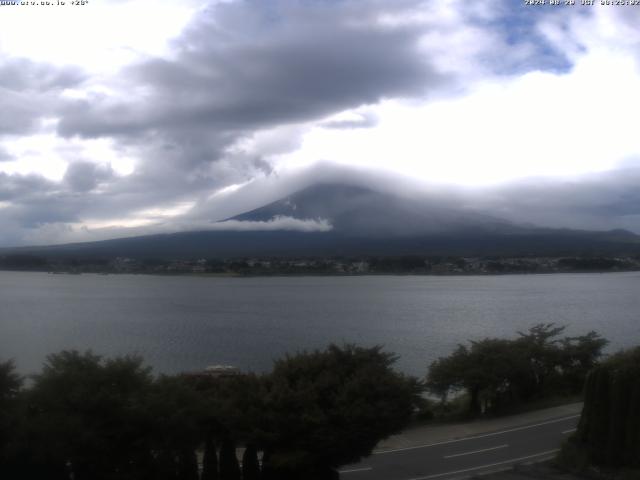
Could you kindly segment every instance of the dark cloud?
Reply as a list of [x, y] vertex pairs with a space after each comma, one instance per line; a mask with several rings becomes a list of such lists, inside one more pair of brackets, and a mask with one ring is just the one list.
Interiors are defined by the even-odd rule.
[[12, 91], [4, 91], [0, 86], [0, 136], [10, 134], [21, 134], [28, 133], [36, 128], [38, 119], [42, 117], [44, 113], [42, 108], [43, 104], [26, 94]]
[[[416, 47], [422, 31], [415, 26], [391, 27], [378, 24], [375, 17], [384, 9], [383, 2], [302, 2], [295, 0], [283, 0], [275, 2], [242, 1], [211, 6], [202, 12], [175, 43], [175, 52], [170, 59], [153, 58], [128, 68], [120, 74], [128, 83], [127, 94], [120, 97], [97, 97], [67, 105], [61, 112], [60, 134], [66, 136], [96, 137], [109, 136], [131, 144], [144, 145], [146, 163], [177, 162], [183, 168], [202, 169], [202, 165], [226, 160], [225, 149], [236, 140], [257, 130], [316, 119], [347, 109], [397, 96], [421, 96], [446, 79], [437, 74]], [[260, 161], [239, 159], [237, 169], [251, 172]], [[417, 3], [403, 0], [395, 8], [400, 8]]]
[[74, 222], [78, 221], [78, 217], [73, 207], [65, 204], [54, 197], [46, 199], [40, 198], [29, 203], [20, 204], [8, 209], [11, 218], [17, 222], [20, 226], [28, 231], [37, 229], [49, 224], [54, 224]]
[[35, 131], [39, 125], [39, 120], [48, 116], [53, 116], [61, 101], [59, 97], [60, 90], [77, 86], [85, 79], [82, 73], [77, 68], [63, 68], [19, 58], [10, 58], [0, 63], [0, 136], [10, 134], [26, 134]]
[[91, 162], [81, 161], [70, 164], [65, 172], [64, 181], [73, 192], [86, 192], [92, 190], [98, 186], [99, 182], [111, 179], [113, 177], [113, 173], [110, 168], [102, 167]]
[[85, 76], [79, 68], [75, 67], [57, 67], [44, 63], [39, 63], [23, 58], [10, 58], [0, 65], [0, 77], [2, 80], [2, 88], [11, 91], [23, 92], [24, 91], [34, 91], [40, 93], [44, 91], [55, 90], [60, 90], [77, 86], [85, 80]]
[[[315, 18], [312, 11], [296, 29], [274, 27], [265, 33], [221, 41], [226, 35], [208, 18], [202, 19], [189, 29], [182, 40], [180, 55], [174, 61], [155, 59], [136, 66], [129, 71], [132, 80], [153, 88], [150, 102], [99, 106], [95, 111], [89, 101], [78, 105], [66, 115], [61, 127], [61, 133], [89, 136], [138, 133], [144, 129], [185, 129], [206, 127], [233, 131], [268, 127], [285, 123], [305, 121], [364, 104], [374, 103], [383, 98], [424, 94], [435, 82], [442, 81], [415, 51], [420, 31], [413, 29], [392, 29], [370, 26], [352, 28], [338, 10], [333, 18]], [[244, 31], [243, 25], [230, 25], [229, 30]], [[239, 8], [234, 4], [224, 8]], [[291, 19], [286, 23], [296, 23], [296, 19]]]
[[56, 183], [47, 180], [41, 176], [32, 174], [30, 175], [11, 175], [0, 172], [0, 201], [22, 201], [56, 189]]
[[0, 231], [0, 245], [8, 246], [28, 244], [31, 235], [52, 224], [65, 224], [69, 222], [77, 221], [77, 206], [70, 202], [64, 201], [63, 194], [56, 183], [48, 180], [38, 175], [25, 175], [0, 173], [0, 223], [2, 227]]

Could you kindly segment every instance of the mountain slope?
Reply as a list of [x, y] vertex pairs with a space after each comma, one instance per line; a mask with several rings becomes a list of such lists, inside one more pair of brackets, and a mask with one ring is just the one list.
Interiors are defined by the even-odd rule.
[[276, 217], [290, 217], [301, 220], [322, 219], [333, 225], [330, 231], [261, 230], [230, 231], [216, 230], [145, 236], [56, 246], [23, 248], [15, 251], [49, 256], [158, 258], [162, 259], [264, 256], [347, 256], [446, 255], [474, 256], [491, 255], [574, 255], [586, 253], [607, 254], [640, 254], [640, 237], [625, 231], [596, 232], [519, 226], [496, 218], [446, 206], [432, 205], [356, 186], [337, 184], [317, 184], [273, 203], [229, 219], [236, 225], [240, 222], [267, 222]]
[[511, 232], [519, 229], [514, 225], [502, 220], [445, 206], [429, 205], [422, 201], [413, 200], [360, 187], [338, 184], [319, 184], [307, 188], [285, 198], [249, 212], [233, 217], [235, 221], [267, 221], [278, 216], [283, 216], [301, 219], [327, 219], [331, 224], [335, 232], [345, 236], [374, 237], [403, 237], [419, 235], [435, 235], [472, 230], [490, 232]]

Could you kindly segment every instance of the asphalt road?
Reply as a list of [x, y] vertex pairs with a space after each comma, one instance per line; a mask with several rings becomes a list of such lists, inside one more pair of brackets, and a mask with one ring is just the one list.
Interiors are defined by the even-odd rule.
[[342, 480], [423, 480], [438, 479], [447, 480], [466, 477], [501, 470], [517, 464], [544, 460], [554, 456], [566, 436], [574, 431], [580, 415], [572, 415], [543, 421], [537, 423], [508, 428], [504, 430], [484, 433], [465, 438], [374, 453], [360, 463], [344, 467], [340, 470]]

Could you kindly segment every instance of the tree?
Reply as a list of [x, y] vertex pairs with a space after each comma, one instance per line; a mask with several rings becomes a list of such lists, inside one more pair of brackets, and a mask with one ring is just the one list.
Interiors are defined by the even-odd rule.
[[220, 453], [220, 480], [240, 480], [241, 476], [241, 473], [238, 461], [236, 455], [236, 445], [229, 437], [223, 440]]
[[19, 392], [22, 386], [22, 379], [15, 371], [15, 364], [11, 361], [7, 361], [5, 362], [0, 362], [0, 401], [3, 405], [15, 398]]
[[535, 325], [526, 333], [519, 332], [518, 346], [523, 352], [530, 367], [530, 373], [527, 377], [531, 383], [527, 385], [521, 385], [525, 398], [547, 393], [563, 394], [568, 393], [576, 393], [581, 391], [589, 371], [596, 366], [608, 341], [593, 330], [582, 336], [557, 338], [567, 328], [563, 326], [557, 326], [553, 323]]
[[243, 480], [260, 480], [260, 470], [257, 453], [257, 447], [253, 444], [249, 444], [246, 448], [243, 455], [242, 468], [242, 476]]
[[571, 391], [576, 391], [582, 388], [586, 379], [587, 375], [593, 368], [597, 366], [599, 358], [601, 358], [604, 348], [609, 342], [594, 331], [590, 331], [585, 335], [574, 337], [566, 337], [561, 340], [562, 352], [561, 369]]
[[276, 361], [273, 372], [265, 380], [265, 412], [272, 437], [265, 442], [266, 458], [263, 462], [266, 469], [278, 472], [277, 478], [298, 478], [301, 474], [305, 478], [327, 478], [333, 475], [332, 471], [341, 465], [357, 461], [370, 453], [380, 440], [402, 429], [410, 421], [421, 387], [417, 380], [395, 372], [392, 367], [397, 357], [382, 351], [381, 347], [365, 348], [348, 345], [341, 347], [332, 345], [323, 351], [305, 352]]
[[10, 472], [12, 471], [15, 460], [14, 455], [11, 451], [11, 443], [15, 441], [18, 428], [16, 416], [18, 412], [18, 398], [22, 385], [22, 379], [15, 371], [15, 364], [11, 361], [0, 362], [0, 477], [10, 478]]
[[441, 357], [431, 363], [428, 373], [426, 387], [434, 394], [440, 396], [443, 403], [445, 403], [450, 393], [455, 393], [466, 388], [465, 373], [468, 369], [470, 364], [470, 353], [467, 347], [459, 344], [455, 351], [447, 357]]
[[219, 480], [218, 471], [218, 462], [215, 443], [211, 437], [211, 435], [209, 435], [205, 443], [204, 449], [203, 462], [203, 468], [201, 476], [201, 480]]
[[430, 390], [445, 399], [450, 392], [454, 392], [464, 389], [469, 397], [469, 412], [474, 415], [490, 408], [494, 408], [506, 402], [512, 402], [517, 393], [516, 387], [521, 381], [521, 376], [527, 371], [523, 364], [523, 359], [511, 341], [502, 339], [485, 339], [472, 342], [470, 348], [461, 345], [448, 357], [442, 357], [431, 364], [427, 378], [427, 385]]
[[190, 385], [197, 391], [205, 405], [203, 417], [200, 421], [208, 436], [219, 441], [232, 437], [238, 441], [246, 443], [260, 444], [263, 438], [269, 434], [265, 431], [264, 418], [264, 383], [262, 378], [256, 375], [248, 373], [247, 374], [225, 377], [197, 377], [189, 378]]
[[602, 466], [640, 468], [640, 412], [638, 408], [640, 404], [640, 346], [636, 348], [618, 353], [589, 373], [585, 388], [585, 399], [583, 412], [575, 436], [569, 441], [576, 447], [586, 452], [589, 462]]
[[28, 468], [59, 471], [69, 464], [75, 478], [97, 480], [105, 478], [147, 478], [150, 460], [145, 421], [144, 396], [151, 383], [150, 369], [142, 365], [142, 359], [135, 357], [127, 357], [105, 360], [89, 352], [64, 351], [48, 357], [41, 374], [35, 376], [33, 386], [26, 396], [28, 411], [27, 421], [31, 439], [30, 451], [32, 455]]
[[177, 471], [177, 475], [181, 478], [192, 478], [195, 462], [194, 452], [204, 442], [205, 436], [202, 420], [207, 414], [207, 404], [199, 393], [193, 387], [188, 378], [181, 376], [169, 376], [163, 375], [152, 384], [145, 399], [145, 411], [150, 439], [150, 447], [155, 454], [162, 470], [167, 470], [171, 458], [174, 465], [170, 468]]
[[556, 337], [566, 330], [566, 326], [557, 326], [553, 323], [541, 323], [530, 328], [527, 333], [519, 332], [520, 337], [516, 342], [521, 352], [526, 358], [529, 370], [528, 375], [525, 377], [530, 380], [530, 384], [523, 387], [526, 397], [530, 397], [543, 389], [548, 378], [557, 373], [557, 368], [562, 362], [562, 352], [559, 344], [561, 341]]
[[490, 409], [496, 410], [511, 404], [550, 394], [562, 394], [580, 392], [587, 373], [597, 363], [607, 342], [594, 331], [582, 336], [558, 338], [565, 328], [551, 323], [535, 325], [525, 333], [519, 332], [519, 337], [513, 340], [490, 338], [470, 342], [470, 346], [461, 345], [449, 356], [439, 358], [430, 365], [427, 377], [427, 386], [431, 392], [440, 396], [444, 402], [450, 393], [465, 391], [469, 399], [469, 412], [474, 415]]
[[188, 445], [186, 445], [179, 454], [178, 459], [178, 480], [199, 480], [198, 467], [198, 463], [196, 453], [194, 449]]

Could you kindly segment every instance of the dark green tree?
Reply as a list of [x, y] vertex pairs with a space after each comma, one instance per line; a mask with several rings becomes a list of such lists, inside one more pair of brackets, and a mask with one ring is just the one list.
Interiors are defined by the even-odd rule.
[[410, 421], [421, 387], [417, 380], [398, 373], [391, 368], [397, 357], [382, 351], [381, 347], [365, 348], [348, 345], [341, 347], [332, 344], [325, 351], [304, 352], [276, 361], [273, 372], [265, 379], [266, 413], [272, 438], [266, 439], [264, 446], [267, 451], [266, 468], [277, 472], [278, 478], [319, 478], [331, 476], [334, 468], [356, 461], [369, 454], [380, 440], [402, 429]]
[[148, 433], [151, 438], [151, 447], [160, 461], [162, 470], [166, 470], [165, 466], [169, 464], [168, 458], [173, 458], [179, 476], [189, 476], [194, 468], [194, 452], [203, 442], [204, 436], [202, 424], [202, 420], [206, 415], [206, 403], [201, 396], [193, 387], [186, 377], [178, 376], [162, 376], [153, 383], [146, 398], [145, 405], [145, 414], [148, 421]]
[[520, 337], [516, 342], [519, 352], [526, 357], [529, 370], [525, 377], [530, 381], [522, 385], [525, 396], [530, 397], [543, 390], [548, 379], [559, 373], [557, 368], [562, 364], [563, 358], [563, 354], [559, 345], [561, 341], [558, 337], [567, 328], [564, 326], [557, 326], [553, 323], [542, 323], [531, 327], [526, 333], [518, 332]]
[[154, 478], [161, 480], [178, 480], [178, 464], [177, 459], [173, 452], [169, 449], [165, 448], [156, 453], [154, 465]]
[[18, 434], [19, 424], [18, 420], [19, 396], [22, 385], [22, 379], [15, 371], [15, 364], [12, 361], [0, 362], [0, 478], [10, 478], [18, 467], [15, 449], [16, 448], [15, 441]]
[[599, 360], [602, 356], [604, 348], [609, 342], [593, 330], [584, 335], [575, 337], [565, 337], [560, 341], [562, 357], [560, 365], [563, 379], [571, 391], [579, 391], [583, 386], [588, 373], [597, 365]]
[[[441, 357], [431, 363], [427, 378], [427, 388], [434, 394], [440, 396], [443, 403], [447, 401], [448, 396], [452, 393], [456, 393], [468, 387], [465, 381], [465, 372], [470, 368], [470, 353], [468, 347], [459, 344], [455, 351], [447, 357]], [[475, 404], [475, 402], [470, 403]]]
[[203, 464], [203, 468], [201, 476], [201, 480], [219, 480], [218, 469], [218, 461], [215, 443], [211, 435], [209, 435], [204, 445]]
[[461, 345], [449, 356], [439, 358], [430, 365], [427, 377], [427, 386], [431, 392], [440, 396], [444, 402], [449, 394], [464, 391], [469, 398], [469, 413], [473, 415], [489, 410], [498, 410], [512, 404], [547, 395], [576, 393], [580, 391], [587, 373], [598, 361], [607, 342], [594, 332], [578, 337], [557, 338], [566, 329], [550, 323], [536, 325], [514, 340], [490, 338], [470, 342], [470, 346]]
[[248, 444], [243, 454], [242, 469], [242, 480], [260, 480], [260, 468], [257, 454], [258, 452], [256, 446], [253, 444]]
[[444, 400], [449, 393], [464, 390], [469, 396], [469, 413], [474, 415], [490, 409], [496, 409], [505, 404], [512, 403], [519, 395], [518, 388], [527, 372], [525, 359], [512, 341], [501, 339], [486, 339], [472, 342], [470, 348], [461, 345], [448, 357], [442, 357], [431, 364], [427, 378], [427, 385], [430, 391], [441, 396]]
[[571, 440], [572, 446], [585, 451], [590, 463], [602, 466], [640, 468], [640, 415], [638, 405], [640, 405], [640, 346], [634, 349], [618, 353], [592, 371], [588, 376], [585, 388], [585, 399], [583, 411], [576, 434]]
[[219, 476], [220, 480], [240, 480], [241, 476], [240, 466], [239, 465], [236, 454], [236, 447], [235, 443], [232, 439], [227, 437], [222, 442], [220, 453], [220, 474]]
[[89, 352], [83, 354], [75, 351], [64, 351], [58, 354], [49, 356], [40, 375], [35, 376], [33, 386], [26, 397], [32, 457], [29, 465], [35, 467], [42, 464], [54, 471], [68, 466], [77, 480], [111, 478], [116, 475], [122, 478], [145, 478], [150, 462], [143, 398], [152, 381], [149, 368], [143, 366], [140, 357], [127, 357], [105, 360]]
[[199, 480], [198, 463], [195, 450], [186, 446], [180, 453], [178, 457], [178, 480]]
[[15, 371], [15, 364], [11, 361], [7, 361], [5, 362], [0, 362], [0, 401], [2, 405], [5, 405], [17, 396], [22, 386], [22, 379]]
[[278, 480], [277, 472], [273, 466], [273, 462], [271, 458], [271, 454], [268, 449], [263, 452], [261, 474], [261, 480]]

